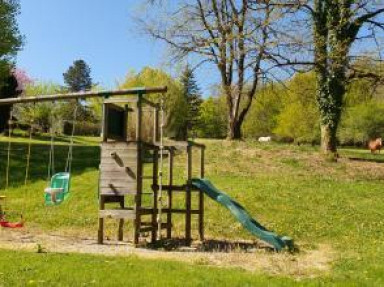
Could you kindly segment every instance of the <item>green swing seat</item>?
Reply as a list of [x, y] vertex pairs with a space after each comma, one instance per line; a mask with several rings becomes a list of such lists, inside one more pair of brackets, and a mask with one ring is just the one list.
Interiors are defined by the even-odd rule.
[[60, 204], [68, 198], [70, 191], [70, 173], [66, 172], [62, 172], [56, 174], [52, 176], [50, 183], [50, 186], [45, 189], [45, 204], [48, 205], [58, 205]]

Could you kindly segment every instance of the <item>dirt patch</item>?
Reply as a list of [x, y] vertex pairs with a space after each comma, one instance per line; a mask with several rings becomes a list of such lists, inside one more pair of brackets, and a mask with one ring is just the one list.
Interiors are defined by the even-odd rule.
[[[172, 260], [185, 262], [190, 264], [215, 266], [225, 268], [239, 268], [253, 272], [265, 272], [272, 275], [285, 275], [292, 276], [296, 278], [309, 278], [326, 275], [330, 270], [330, 266], [334, 256], [332, 249], [329, 246], [323, 245], [318, 246], [318, 249], [305, 251], [295, 254], [291, 254], [286, 252], [278, 253], [272, 252], [265, 248], [252, 248], [254, 242], [244, 242], [232, 244], [234, 246], [240, 246], [240, 248], [235, 248], [213, 249], [209, 250], [200, 243], [195, 243], [192, 248], [177, 248], [171, 251], [158, 250], [146, 248], [134, 248], [131, 243], [123, 242], [108, 241], [103, 245], [98, 245], [95, 239], [75, 237], [51, 234], [33, 234], [25, 230], [0, 230], [0, 248], [5, 249], [18, 250], [34, 252], [42, 251], [56, 253], [71, 253], [92, 254], [110, 256], [138, 256], [139, 258]], [[241, 248], [241, 246], [247, 246], [247, 248]], [[203, 249], [209, 251], [199, 251]]]

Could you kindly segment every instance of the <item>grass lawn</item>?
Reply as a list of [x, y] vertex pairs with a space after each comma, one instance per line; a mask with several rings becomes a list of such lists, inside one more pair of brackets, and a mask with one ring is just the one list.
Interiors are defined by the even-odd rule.
[[[301, 253], [320, 250], [325, 246], [333, 253], [329, 272], [322, 274], [314, 273], [312, 279], [286, 276], [260, 272], [253, 273], [234, 269], [223, 269], [184, 263], [143, 259], [135, 257], [122, 258], [85, 255], [36, 254], [26, 252], [0, 251], [0, 285], [11, 286], [30, 284], [45, 285], [59, 282], [65, 286], [78, 286], [84, 284], [107, 285], [150, 285], [200, 285], [243, 286], [260, 284], [281, 285], [300, 284], [317, 286], [321, 284], [382, 286], [384, 282], [384, 223], [383, 211], [384, 155], [370, 155], [367, 150], [345, 149], [340, 150], [341, 160], [337, 163], [326, 162], [319, 156], [317, 147], [283, 145], [268, 143], [263, 145], [255, 142], [231, 142], [211, 140], [203, 140], [207, 146], [206, 161], [206, 175], [214, 184], [240, 202], [260, 222], [281, 235], [287, 235], [295, 239]], [[26, 150], [26, 138], [16, 138], [12, 146], [11, 187], [7, 192], [7, 208], [17, 211], [23, 211], [29, 230], [96, 237], [97, 223], [97, 193], [99, 150], [96, 139], [76, 138], [77, 144], [74, 150], [74, 165], [71, 197], [59, 207], [47, 208], [43, 205], [43, 191], [46, 184], [49, 144], [42, 136], [33, 141], [30, 183], [23, 187]], [[215, 239], [253, 239], [230, 215], [227, 210], [206, 198], [206, 236]], [[63, 171], [67, 151], [66, 140], [62, 139], [56, 149], [56, 171]], [[6, 156], [6, 138], [0, 138], [0, 188], [4, 188]], [[177, 171], [176, 178], [180, 183], [185, 175], [185, 156], [181, 154], [176, 158]], [[174, 221], [175, 236], [183, 235], [183, 221], [181, 216]], [[115, 235], [114, 225], [110, 224], [107, 234]], [[182, 204], [180, 197], [178, 204]]]

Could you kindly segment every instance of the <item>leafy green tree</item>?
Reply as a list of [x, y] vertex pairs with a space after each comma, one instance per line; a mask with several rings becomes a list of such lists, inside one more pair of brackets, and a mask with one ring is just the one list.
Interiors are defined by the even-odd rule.
[[225, 97], [221, 96], [222, 97], [210, 97], [204, 100], [200, 108], [200, 123], [198, 131], [198, 136], [204, 138], [225, 138], [227, 133], [227, 126], [228, 126], [226, 114], [227, 110], [226, 102], [225, 101]]
[[277, 125], [274, 131], [278, 136], [291, 138], [297, 142], [313, 142], [319, 140], [319, 114], [316, 102], [316, 90], [315, 73], [305, 73], [303, 74], [298, 74], [291, 80], [287, 84], [287, 89], [282, 94], [282, 108], [280, 113], [277, 117]]
[[[80, 59], [75, 61], [74, 62], [63, 75], [65, 84], [68, 91], [73, 92], [79, 92], [91, 90], [93, 86], [93, 82], [91, 76], [91, 69], [85, 61]], [[62, 117], [68, 121], [72, 121], [75, 115], [75, 109], [76, 107], [76, 120], [84, 122], [91, 122], [95, 120], [93, 112], [89, 107], [88, 101], [74, 102], [76, 101], [71, 101], [66, 103], [62, 103], [60, 109]], [[69, 126], [65, 131], [72, 130]]]
[[[19, 51], [22, 46], [22, 37], [20, 34], [16, 20], [20, 9], [19, 2], [15, 0], [5, 0], [0, 2], [0, 98], [14, 97], [18, 95], [17, 88], [17, 81], [15, 77], [12, 73], [12, 65], [11, 61], [14, 55]], [[10, 112], [10, 106], [0, 107], [0, 133], [6, 128]]]
[[15, 0], [2, 0], [0, 3], [0, 69], [0, 87], [6, 83], [8, 76], [10, 72], [11, 68], [10, 62], [13, 56], [19, 51], [22, 46], [22, 37], [20, 34], [17, 23], [17, 16], [19, 13], [20, 8], [19, 1]]
[[[176, 80], [162, 70], [148, 67], [145, 67], [141, 72], [136, 74], [133, 72], [129, 73], [123, 83], [119, 85], [120, 90], [135, 87], [141, 87], [166, 86], [168, 87], [168, 91], [164, 98], [164, 110], [166, 115], [165, 118], [166, 125], [165, 130], [167, 136], [178, 140], [182, 140], [184, 135], [187, 117], [186, 118], [187, 110], [187, 104], [186, 100], [183, 96], [181, 83]], [[147, 95], [146, 97], [150, 100], [160, 103], [160, 95]], [[150, 120], [150, 116], [147, 112], [145, 120], [148, 122], [148, 126], [152, 126]]]
[[183, 96], [187, 103], [187, 116], [185, 130], [183, 137], [186, 140], [189, 134], [189, 130], [193, 135], [197, 130], [199, 124], [200, 108], [203, 101], [202, 99], [200, 90], [198, 86], [192, 69], [187, 65], [184, 70], [181, 77], [180, 81], [182, 86], [182, 90]]
[[76, 60], [68, 69], [63, 75], [65, 84], [69, 91], [74, 92], [86, 91], [92, 89], [93, 83], [91, 76], [91, 70], [87, 63], [83, 60]]
[[277, 84], [271, 84], [260, 88], [257, 92], [257, 98], [252, 106], [243, 126], [243, 131], [244, 137], [251, 138], [257, 138], [261, 136], [271, 135], [274, 131], [277, 125], [277, 118], [282, 108], [282, 95], [284, 92], [283, 87]]
[[[33, 124], [39, 126], [43, 132], [48, 132], [51, 125], [51, 114], [55, 117], [54, 121], [56, 125], [57, 130], [59, 129], [62, 123], [62, 118], [60, 115], [61, 103], [43, 102], [38, 103], [14, 105], [14, 114], [17, 119], [19, 123], [27, 125]], [[21, 96], [27, 95], [28, 96], [33, 96], [53, 94], [60, 92], [63, 88], [59, 85], [54, 83], [48, 82], [35, 82], [25, 86], [25, 92]]]
[[364, 145], [368, 140], [373, 139], [379, 137], [384, 137], [384, 103], [380, 103], [373, 101], [358, 105], [347, 109], [343, 115], [339, 132], [339, 136], [341, 143], [349, 145]]

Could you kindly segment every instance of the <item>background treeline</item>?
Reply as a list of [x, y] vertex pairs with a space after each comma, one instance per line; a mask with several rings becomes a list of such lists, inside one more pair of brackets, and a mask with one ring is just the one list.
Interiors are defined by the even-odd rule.
[[[265, 83], [255, 92], [255, 101], [243, 125], [243, 134], [245, 138], [256, 139], [261, 136], [272, 136], [275, 141], [316, 144], [320, 143], [319, 114], [316, 104], [316, 84], [314, 72], [307, 73], [298, 73], [291, 79], [281, 82]], [[226, 138], [228, 129], [226, 99], [219, 86], [213, 88], [211, 96], [203, 98], [199, 88], [195, 80], [193, 71], [187, 66], [176, 79], [160, 69], [147, 67], [138, 73], [130, 72], [117, 87], [122, 89], [140, 86], [168, 86], [168, 92], [164, 98], [165, 124], [165, 135], [176, 140], [183, 140], [194, 137], [207, 138]], [[338, 135], [339, 143], [345, 145], [364, 145], [369, 139], [379, 136], [384, 133], [384, 88], [376, 83], [371, 79], [356, 79], [349, 83], [344, 105], [344, 111]], [[39, 127], [41, 132], [48, 132], [53, 122], [55, 132], [69, 134], [72, 129], [75, 103], [69, 102], [57, 102], [55, 103], [42, 103], [15, 106], [14, 115], [22, 126], [32, 122]], [[78, 102], [76, 135], [100, 135], [102, 111], [100, 99]], [[29, 96], [65, 92], [65, 88], [57, 84], [31, 81], [25, 85], [23, 94]], [[151, 126], [153, 121], [152, 114], [148, 113], [143, 120], [147, 122], [144, 132], [149, 138], [152, 134]], [[159, 95], [151, 95], [152, 100], [159, 102]], [[92, 89], [102, 89], [93, 85]]]

